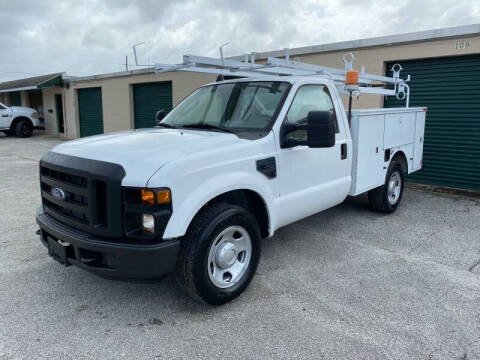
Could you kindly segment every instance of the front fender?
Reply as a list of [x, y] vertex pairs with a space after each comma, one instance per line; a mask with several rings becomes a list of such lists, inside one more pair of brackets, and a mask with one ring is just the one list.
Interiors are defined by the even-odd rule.
[[182, 189], [175, 189], [175, 186], [172, 187], [173, 205], [173, 213], [165, 230], [163, 237], [167, 239], [184, 236], [191, 222], [200, 209], [209, 201], [220, 195], [233, 190], [250, 190], [259, 194], [263, 199], [268, 211], [270, 223], [270, 231], [272, 232], [275, 216], [272, 206], [274, 202], [274, 192], [271, 184], [271, 180], [267, 180], [263, 175], [244, 172], [239, 171], [215, 176], [207, 179], [193, 188], [189, 189], [188, 194], [181, 194]]

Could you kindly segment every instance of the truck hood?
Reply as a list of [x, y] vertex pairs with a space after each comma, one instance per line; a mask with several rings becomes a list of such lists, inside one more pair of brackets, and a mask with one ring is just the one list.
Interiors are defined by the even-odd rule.
[[232, 134], [216, 132], [178, 129], [144, 129], [124, 132], [113, 133], [105, 135], [99, 135], [71, 141], [57, 146], [51, 151], [78, 157], [109, 162], [121, 165], [125, 169], [126, 175], [122, 182], [123, 186], [146, 186], [149, 179], [155, 172], [168, 162], [182, 158], [191, 154], [220, 148], [236, 142], [245, 141]]
[[22, 112], [29, 113], [36, 112], [36, 110], [32, 108], [19, 106], [11, 106], [12, 111], [17, 112]]

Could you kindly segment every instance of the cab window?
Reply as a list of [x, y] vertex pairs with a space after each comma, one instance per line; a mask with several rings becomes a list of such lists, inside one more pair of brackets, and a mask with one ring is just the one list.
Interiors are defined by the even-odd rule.
[[[338, 133], [339, 131], [333, 103], [328, 88], [324, 85], [304, 85], [299, 88], [291, 104], [290, 108], [284, 121], [285, 124], [296, 125], [306, 125], [308, 113], [311, 111], [329, 111], [334, 118], [335, 132]], [[307, 137], [306, 130], [298, 130], [290, 133], [286, 136], [289, 138], [300, 141], [306, 141]]]

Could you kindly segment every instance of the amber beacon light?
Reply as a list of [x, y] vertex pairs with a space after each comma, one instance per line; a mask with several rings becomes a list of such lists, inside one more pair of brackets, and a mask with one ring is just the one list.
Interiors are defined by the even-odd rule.
[[345, 85], [358, 85], [359, 79], [359, 74], [358, 70], [350, 70], [346, 72], [345, 81]]

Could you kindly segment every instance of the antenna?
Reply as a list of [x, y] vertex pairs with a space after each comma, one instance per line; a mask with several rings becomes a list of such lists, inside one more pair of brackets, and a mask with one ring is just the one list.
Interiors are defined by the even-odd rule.
[[147, 66], [149, 67], [154, 65], [150, 65], [140, 64], [139, 65], [136, 51], [136, 47], [141, 45], [145, 44], [145, 41], [138, 43], [133, 45], [133, 50], [135, 62], [136, 67], [137, 66]]

